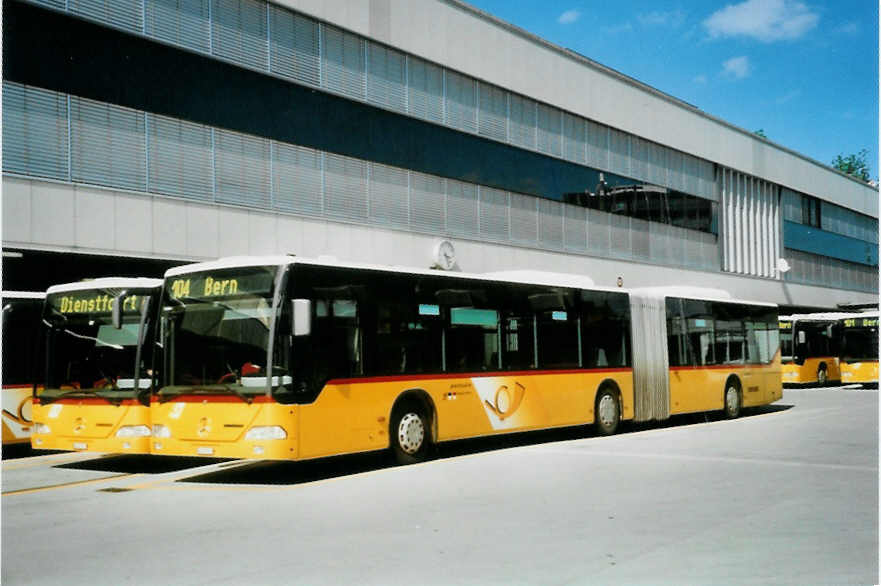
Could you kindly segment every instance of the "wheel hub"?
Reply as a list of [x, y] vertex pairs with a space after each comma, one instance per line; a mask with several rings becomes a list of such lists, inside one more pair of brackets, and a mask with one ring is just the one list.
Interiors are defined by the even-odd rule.
[[726, 393], [726, 401], [727, 407], [730, 413], [734, 413], [737, 408], [738, 400], [737, 391], [734, 387], [729, 387]]
[[425, 428], [421, 418], [416, 413], [407, 413], [401, 420], [398, 427], [398, 442], [401, 449], [408, 454], [413, 454], [419, 451], [424, 441]]
[[608, 426], [614, 424], [617, 414], [616, 403], [613, 397], [606, 395], [600, 399], [599, 408], [599, 417], [601, 422], [604, 426]]

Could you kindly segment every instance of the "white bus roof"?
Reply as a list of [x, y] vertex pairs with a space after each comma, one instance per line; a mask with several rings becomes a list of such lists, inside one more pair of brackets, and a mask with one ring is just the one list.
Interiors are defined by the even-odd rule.
[[494, 281], [587, 289], [605, 291], [626, 292], [626, 290], [618, 288], [596, 286], [590, 277], [580, 275], [530, 270], [518, 270], [481, 273], [452, 272], [433, 269], [425, 269], [392, 265], [380, 265], [352, 262], [344, 262], [328, 257], [312, 258], [278, 255], [270, 256], [239, 256], [223, 258], [217, 260], [174, 267], [167, 270], [165, 274], [166, 278], [178, 276], [191, 273], [232, 268], [262, 266], [281, 266], [299, 264], [382, 271], [416, 275], [435, 276], [445, 278], [463, 278], [487, 281]]
[[46, 294], [51, 294], [65, 292], [94, 290], [94, 289], [154, 288], [161, 287], [163, 281], [160, 279], [137, 277], [105, 277], [91, 280], [54, 285], [47, 289]]
[[0, 297], [4, 298], [15, 299], [44, 299], [46, 294], [44, 292], [24, 291], [5, 291], [0, 292]]
[[783, 316], [779, 316], [779, 321], [807, 321], [826, 322], [837, 321], [837, 320], [867, 315], [866, 313], [858, 312], [817, 312], [819, 313], [803, 314], [794, 314]]

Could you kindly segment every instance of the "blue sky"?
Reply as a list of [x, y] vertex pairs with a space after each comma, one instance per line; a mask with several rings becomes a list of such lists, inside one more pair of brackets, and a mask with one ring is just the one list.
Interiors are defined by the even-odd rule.
[[769, 139], [828, 165], [839, 154], [847, 155], [868, 148], [872, 179], [878, 179], [878, 3], [868, 0], [752, 0], [724, 2], [689, 0], [665, 3], [647, 0], [466, 0], [472, 5], [558, 45], [566, 47], [691, 104], [708, 113], [750, 131], [762, 129]]

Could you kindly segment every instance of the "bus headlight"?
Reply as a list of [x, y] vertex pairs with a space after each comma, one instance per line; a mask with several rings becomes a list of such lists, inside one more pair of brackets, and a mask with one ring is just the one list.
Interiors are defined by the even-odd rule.
[[116, 438], [148, 437], [151, 435], [151, 429], [146, 425], [134, 425], [132, 426], [126, 426], [120, 427], [116, 433]]
[[278, 440], [287, 438], [287, 433], [281, 426], [257, 426], [249, 429], [245, 437], [246, 440]]
[[51, 430], [49, 426], [43, 423], [35, 423], [35, 427], [34, 429], [35, 433], [40, 434], [50, 434]]
[[171, 433], [170, 429], [166, 426], [161, 424], [154, 424], [152, 429], [152, 433], [153, 437], [160, 438], [167, 438], [171, 437]]

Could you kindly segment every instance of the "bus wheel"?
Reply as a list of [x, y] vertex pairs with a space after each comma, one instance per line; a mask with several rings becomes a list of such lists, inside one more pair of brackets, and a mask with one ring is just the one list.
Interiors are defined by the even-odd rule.
[[735, 379], [730, 379], [726, 384], [726, 388], [724, 400], [724, 410], [725, 416], [729, 419], [737, 418], [740, 414], [741, 408], [741, 397], [739, 387]]
[[606, 436], [614, 434], [617, 430], [620, 420], [620, 405], [617, 396], [609, 387], [600, 390], [596, 398], [595, 413], [595, 427], [598, 435]]
[[827, 377], [827, 373], [825, 365], [820, 365], [817, 372], [817, 382], [819, 387], [822, 387], [826, 385], [828, 380]]
[[414, 401], [409, 401], [396, 407], [391, 419], [390, 434], [392, 449], [396, 461], [400, 464], [409, 464], [424, 461], [429, 454], [431, 429], [430, 423], [423, 407]]

